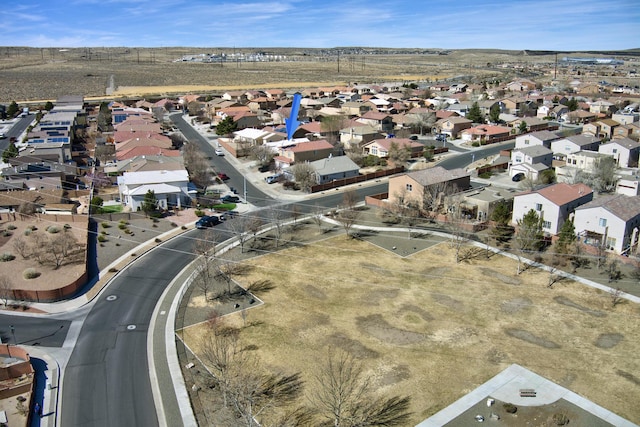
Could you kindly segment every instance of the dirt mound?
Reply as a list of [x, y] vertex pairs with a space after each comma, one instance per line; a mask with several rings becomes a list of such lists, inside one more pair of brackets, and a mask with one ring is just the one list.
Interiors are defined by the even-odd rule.
[[573, 302], [569, 298], [562, 296], [558, 296], [553, 299], [558, 303], [570, 307], [577, 309], [585, 313], [595, 317], [606, 317], [607, 314], [599, 311], [593, 310]]
[[609, 349], [614, 347], [618, 344], [624, 339], [624, 335], [619, 334], [615, 333], [608, 334], [603, 334], [599, 335], [599, 336], [594, 344], [597, 347], [605, 349]]

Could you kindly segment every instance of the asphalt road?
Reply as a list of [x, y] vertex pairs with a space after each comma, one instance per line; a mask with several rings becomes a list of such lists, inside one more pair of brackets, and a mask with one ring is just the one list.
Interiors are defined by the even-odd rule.
[[85, 320], [64, 373], [61, 404], [61, 426], [153, 426], [158, 424], [150, 383], [147, 359], [147, 333], [152, 312], [158, 300], [168, 283], [194, 258], [191, 252], [192, 239], [186, 234], [169, 241], [155, 250], [143, 256], [113, 279], [108, 289], [95, 303]]
[[[63, 426], [154, 426], [158, 424], [151, 390], [147, 360], [147, 333], [152, 312], [166, 286], [193, 258], [192, 248], [196, 230], [170, 240], [137, 260], [113, 279], [106, 292], [93, 303], [81, 329], [63, 375], [60, 419]], [[16, 339], [20, 343], [59, 348], [64, 341], [70, 322], [59, 318], [16, 317], [0, 315], [0, 332], [5, 342], [12, 338], [8, 325], [14, 325]], [[230, 185], [243, 189], [244, 177], [222, 157], [215, 156], [212, 146], [177, 114], [172, 119], [190, 142], [197, 141], [216, 167], [230, 176]], [[342, 201], [343, 191], [331, 190], [304, 202], [295, 203], [301, 213], [313, 212], [318, 206], [330, 208], [338, 206]], [[277, 205], [281, 211], [292, 212], [292, 203], [278, 203], [247, 181], [248, 200], [258, 206]], [[359, 197], [386, 192], [387, 183], [355, 188]], [[448, 168], [461, 167], [469, 163], [466, 153], [461, 161], [451, 158], [440, 164]], [[474, 152], [481, 157], [490, 155], [493, 147]], [[255, 212], [268, 221], [268, 208]]]
[[23, 118], [19, 118], [17, 122], [5, 133], [6, 138], [0, 140], [0, 154], [9, 146], [11, 137], [15, 137], [18, 138], [33, 121], [35, 115], [31, 114]]

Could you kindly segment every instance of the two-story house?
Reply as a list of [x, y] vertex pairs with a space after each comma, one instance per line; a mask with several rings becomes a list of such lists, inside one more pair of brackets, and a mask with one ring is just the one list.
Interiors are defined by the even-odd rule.
[[449, 118], [440, 119], [435, 123], [435, 127], [439, 133], [445, 134], [454, 139], [458, 138], [461, 131], [472, 127], [472, 121], [464, 117], [447, 117]]
[[540, 145], [550, 149], [552, 142], [561, 139], [561, 137], [555, 133], [547, 130], [540, 131], [524, 134], [516, 136], [515, 143], [515, 149], [524, 148], [532, 146]]
[[368, 125], [363, 125], [359, 126], [350, 126], [339, 131], [340, 141], [346, 149], [350, 149], [361, 148], [363, 144], [367, 143], [375, 139], [384, 138], [384, 134], [376, 128]]
[[556, 159], [565, 160], [567, 155], [581, 151], [598, 151], [601, 139], [597, 137], [581, 134], [583, 135], [576, 135], [552, 141], [551, 144], [551, 149]]
[[562, 225], [577, 208], [593, 200], [593, 192], [591, 188], [582, 183], [574, 184], [558, 183], [540, 189], [518, 194], [514, 197], [512, 220], [512, 224], [515, 225], [532, 209], [542, 218], [543, 224], [543, 231], [548, 235], [557, 235]]
[[511, 161], [509, 169], [509, 175], [513, 177], [517, 174], [522, 173], [529, 179], [533, 181], [537, 180], [540, 173], [552, 166], [551, 165], [553, 160], [553, 153], [544, 146], [538, 145], [513, 150], [511, 154]]
[[637, 252], [640, 226], [640, 196], [604, 195], [576, 209], [574, 219], [574, 229], [583, 242], [587, 244], [600, 245], [619, 254]]
[[638, 167], [638, 163], [640, 152], [640, 143], [629, 138], [622, 138], [618, 139], [615, 139], [607, 143], [600, 145], [598, 149], [600, 153], [611, 155], [615, 159], [618, 166], [627, 168], [632, 167]]
[[[457, 193], [470, 189], [470, 174], [463, 168], [448, 170], [439, 166], [434, 167], [389, 177], [388, 196], [388, 200], [390, 204], [395, 205], [402, 204], [407, 205], [411, 204], [423, 208], [427, 200], [426, 196], [429, 191], [434, 188], [439, 192], [443, 193], [441, 202], [444, 202], [444, 197], [450, 194]], [[433, 208], [432, 204], [429, 208]]]

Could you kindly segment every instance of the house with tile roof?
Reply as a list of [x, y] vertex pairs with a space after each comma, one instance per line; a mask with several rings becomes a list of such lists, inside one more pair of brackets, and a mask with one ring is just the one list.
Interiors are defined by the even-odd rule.
[[543, 231], [550, 236], [557, 235], [562, 225], [578, 207], [583, 205], [593, 200], [593, 190], [589, 187], [582, 183], [574, 184], [558, 183], [536, 190], [528, 191], [514, 196], [512, 219], [512, 224], [515, 225], [532, 209], [543, 219]]
[[574, 225], [576, 233], [585, 244], [598, 245], [603, 245], [608, 249], [618, 254], [629, 253], [637, 253], [640, 228], [640, 196], [628, 196], [620, 194], [600, 196], [589, 203], [583, 205], [576, 209], [574, 219]]
[[482, 144], [492, 143], [509, 137], [511, 132], [510, 128], [502, 126], [488, 125], [483, 124], [461, 131], [460, 135], [463, 141], [474, 142], [479, 142]]
[[389, 177], [388, 192], [388, 200], [390, 204], [395, 205], [402, 203], [412, 203], [418, 206], [423, 207], [425, 203], [425, 195], [430, 188], [435, 188], [443, 193], [452, 194], [467, 191], [470, 187], [470, 175], [465, 169], [461, 168], [448, 170], [440, 166], [401, 174]]
[[632, 168], [638, 167], [640, 154], [640, 143], [629, 138], [621, 138], [619, 139], [615, 139], [607, 143], [599, 145], [598, 152], [613, 156], [616, 162], [619, 167]]
[[397, 148], [409, 150], [412, 158], [419, 157], [424, 150], [424, 145], [415, 141], [405, 138], [386, 138], [382, 139], [376, 139], [362, 146], [364, 156], [372, 155], [381, 158], [386, 158], [389, 156], [389, 152], [393, 144], [396, 144]]

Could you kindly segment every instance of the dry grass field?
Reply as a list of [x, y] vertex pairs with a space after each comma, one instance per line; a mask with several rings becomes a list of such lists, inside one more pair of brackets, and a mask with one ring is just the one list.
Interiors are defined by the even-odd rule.
[[513, 67], [499, 68], [495, 65], [515, 62], [527, 64], [554, 62], [552, 56], [529, 56], [517, 51], [486, 51], [466, 50], [454, 51], [447, 55], [427, 54], [411, 54], [341, 55], [339, 65], [336, 55], [327, 55], [320, 51], [302, 52], [292, 49], [276, 49], [274, 53], [288, 56], [286, 62], [254, 62], [238, 63], [231, 61], [223, 64], [186, 62], [173, 62], [183, 56], [207, 53], [233, 52], [233, 49], [207, 48], [135, 48], [45, 49], [10, 47], [0, 47], [0, 103], [40, 100], [54, 100], [62, 95], [81, 94], [87, 97], [104, 97], [112, 79], [117, 91], [111, 96], [160, 96], [177, 93], [202, 93], [236, 89], [280, 87], [309, 87], [351, 83], [368, 83], [409, 80], [429, 80], [466, 75], [482, 78], [513, 75]]
[[[466, 263], [456, 264], [453, 250], [447, 241], [430, 240], [415, 245], [428, 248], [406, 256], [384, 249], [389, 245], [375, 244], [385, 236], [373, 236], [370, 241], [349, 239], [341, 235], [244, 261], [250, 268], [248, 274], [237, 278], [244, 286], [258, 279], [270, 279], [278, 287], [261, 297], [266, 303], [249, 311], [245, 327], [239, 314], [227, 319], [242, 328], [241, 337], [245, 345], [252, 345], [267, 368], [288, 374], [299, 370], [307, 381], [329, 347], [341, 348], [355, 354], [364, 364], [377, 392], [383, 395], [409, 395], [412, 399], [412, 424], [418, 423], [494, 376], [512, 363], [517, 363], [636, 423], [640, 422], [640, 368], [638, 331], [640, 311], [636, 304], [624, 303], [613, 308], [607, 294], [574, 282], [562, 281], [550, 288], [546, 286], [548, 273], [530, 269], [516, 277], [516, 262], [497, 254], [488, 259], [482, 255]], [[180, 331], [187, 345], [197, 353], [208, 326], [199, 324]]]

